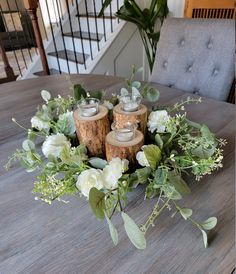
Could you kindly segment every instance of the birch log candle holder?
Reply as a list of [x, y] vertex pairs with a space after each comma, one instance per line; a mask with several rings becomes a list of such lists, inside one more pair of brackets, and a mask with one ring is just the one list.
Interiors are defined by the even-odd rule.
[[105, 155], [105, 139], [110, 130], [110, 125], [108, 117], [108, 110], [106, 107], [99, 105], [93, 105], [94, 101], [89, 100], [91, 104], [84, 104], [74, 111], [74, 118], [76, 129], [77, 136], [80, 143], [85, 145], [87, 148], [90, 156], [101, 156]]
[[136, 130], [137, 128], [137, 124], [135, 123], [128, 122], [122, 125], [121, 127], [119, 124], [115, 123], [112, 124], [112, 130], [106, 137], [105, 148], [106, 146], [106, 159], [109, 161], [116, 157], [129, 160], [129, 162], [131, 166], [135, 166], [136, 162], [136, 155], [138, 151], [140, 151], [144, 143], [144, 136], [142, 132], [138, 130]]
[[119, 104], [115, 106], [113, 110], [113, 119], [116, 124], [121, 126], [126, 123], [129, 122], [138, 122], [138, 130], [140, 130], [144, 135], [144, 137], [146, 133], [147, 123], [148, 111], [146, 106], [142, 104], [139, 105], [138, 108], [139, 109], [135, 108], [134, 111], [127, 111], [127, 107], [126, 105], [126, 110], [124, 110], [123, 104]]

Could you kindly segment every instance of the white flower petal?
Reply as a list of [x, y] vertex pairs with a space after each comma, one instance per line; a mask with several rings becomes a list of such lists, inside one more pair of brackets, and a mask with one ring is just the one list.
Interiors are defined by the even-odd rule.
[[99, 190], [104, 187], [103, 186], [102, 175], [102, 171], [98, 169], [91, 168], [82, 172], [81, 173], [78, 177], [78, 179], [76, 183], [76, 186], [81, 192], [85, 197], [89, 197], [89, 193], [91, 188], [95, 187]]
[[51, 155], [57, 158], [59, 157], [62, 150], [64, 146], [66, 146], [70, 147], [71, 145], [69, 141], [67, 139], [64, 134], [55, 134], [57, 135], [52, 135], [47, 137], [42, 146], [42, 150], [43, 154], [48, 158], [50, 154]]

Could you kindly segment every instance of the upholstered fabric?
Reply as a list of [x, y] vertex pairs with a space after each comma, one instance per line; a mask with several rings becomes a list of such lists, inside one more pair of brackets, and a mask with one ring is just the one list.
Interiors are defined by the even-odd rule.
[[220, 100], [226, 100], [230, 90], [234, 77], [234, 63], [235, 41], [235, 25], [234, 20], [214, 19], [191, 19], [167, 18], [162, 26], [160, 39], [158, 46], [153, 72], [151, 78], [153, 82], [183, 90], [192, 93]]

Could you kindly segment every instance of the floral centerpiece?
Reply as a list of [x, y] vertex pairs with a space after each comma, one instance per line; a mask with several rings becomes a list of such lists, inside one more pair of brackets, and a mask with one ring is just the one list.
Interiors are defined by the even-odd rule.
[[[44, 89], [41, 93], [44, 104], [38, 107], [36, 114], [31, 120], [31, 128], [26, 130], [28, 137], [10, 158], [7, 165], [9, 169], [11, 161], [18, 160], [28, 173], [36, 170], [40, 172], [34, 185], [33, 191], [36, 200], [41, 200], [49, 204], [56, 200], [67, 203], [63, 197], [67, 195], [78, 195], [87, 200], [95, 216], [99, 219], [106, 219], [114, 245], [118, 244], [118, 233], [112, 222], [112, 217], [117, 212], [121, 215], [127, 235], [136, 248], [143, 249], [147, 246], [145, 236], [150, 227], [154, 226], [156, 218], [166, 209], [172, 210], [171, 218], [176, 214], [180, 214], [184, 220], [188, 220], [202, 232], [205, 247], [207, 247], [207, 232], [216, 226], [217, 221], [216, 217], [211, 217], [206, 220], [199, 222], [192, 218], [193, 210], [182, 206], [178, 203], [187, 195], [190, 195], [190, 188], [183, 178], [183, 174], [196, 176], [196, 184], [204, 175], [209, 174], [222, 166], [222, 147], [226, 144], [225, 140], [217, 139], [206, 125], [201, 125], [188, 119], [184, 105], [192, 103], [201, 103], [201, 98], [190, 98], [168, 107], [154, 107], [149, 115], [147, 125], [148, 129], [145, 144], [137, 154], [137, 165], [135, 169], [131, 168], [127, 159], [115, 158], [108, 162], [105, 158], [89, 157], [86, 147], [78, 142], [75, 131], [75, 126], [73, 118], [73, 110], [76, 106], [79, 99], [90, 96], [99, 98], [109, 109], [112, 118], [112, 109], [122, 96], [130, 92], [154, 101], [160, 96], [156, 89], [148, 85], [142, 86], [140, 82], [134, 81], [135, 69], [127, 82], [127, 86], [122, 89], [120, 96], [114, 95], [108, 100], [104, 100], [105, 96], [104, 92], [87, 91], [79, 85], [74, 86], [74, 96], [52, 98], [50, 93]], [[156, 203], [145, 223], [139, 226], [125, 211], [125, 207], [128, 203], [129, 197], [128, 193], [134, 191], [140, 185], [145, 185], [144, 199], [155, 199]], [[14, 118], [13, 121], [23, 128]]]

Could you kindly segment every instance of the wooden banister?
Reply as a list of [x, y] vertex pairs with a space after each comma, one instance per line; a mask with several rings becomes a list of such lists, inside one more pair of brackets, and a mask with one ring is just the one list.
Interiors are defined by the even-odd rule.
[[29, 14], [32, 24], [35, 36], [36, 42], [39, 52], [42, 65], [44, 73], [44, 75], [50, 75], [46, 54], [45, 52], [42, 38], [38, 22], [37, 13], [38, 4], [38, 0], [24, 0], [24, 5]]
[[0, 37], [0, 54], [2, 58], [4, 65], [5, 72], [7, 77], [7, 81], [15, 81], [16, 77], [15, 76], [12, 68], [9, 63], [8, 58], [5, 51], [4, 45]]

